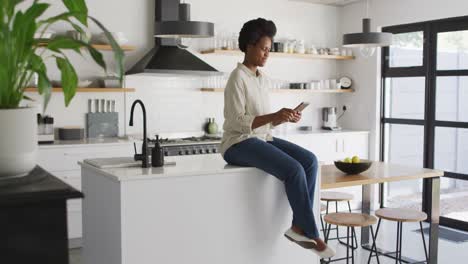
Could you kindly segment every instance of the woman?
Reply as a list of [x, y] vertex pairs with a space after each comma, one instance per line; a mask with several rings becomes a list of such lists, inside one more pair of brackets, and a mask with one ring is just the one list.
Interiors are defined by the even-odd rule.
[[301, 113], [288, 108], [284, 108], [274, 113], [269, 112], [268, 88], [265, 75], [257, 69], [264, 66], [268, 58], [273, 38], [277, 32], [274, 22], [259, 18], [244, 24], [239, 36], [239, 47], [245, 54], [243, 63], [238, 63], [237, 67], [231, 74], [226, 87], [224, 97], [225, 102], [224, 111], [225, 122], [223, 127], [224, 133], [221, 145], [221, 152], [226, 162], [233, 165], [257, 167], [274, 176], [284, 182], [287, 196], [293, 211], [292, 227], [284, 233], [288, 239], [316, 253], [322, 258], [330, 258], [336, 253], [320, 239], [313, 212], [313, 204], [318, 165], [318, 161], [314, 154], [303, 148], [287, 141], [272, 136], [270, 131], [273, 127], [285, 122], [298, 122], [301, 118]]

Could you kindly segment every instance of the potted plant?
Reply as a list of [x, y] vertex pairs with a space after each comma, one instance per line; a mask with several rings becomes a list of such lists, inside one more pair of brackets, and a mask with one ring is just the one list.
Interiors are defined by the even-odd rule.
[[[62, 36], [46, 40], [35, 38], [35, 34], [41, 36], [45, 33], [50, 26], [56, 23], [66, 23], [82, 34], [88, 29], [88, 21], [92, 21], [105, 33], [113, 49], [119, 79], [122, 84], [123, 77], [123, 52], [108, 30], [96, 19], [88, 15], [87, 7], [84, 0], [62, 0], [67, 11], [45, 19], [42, 15], [50, 7], [50, 3], [43, 3], [39, 0], [34, 0], [27, 8], [18, 8], [18, 4], [23, 0], [0, 0], [0, 179], [10, 176], [25, 175], [36, 166], [37, 136], [36, 109], [19, 106], [22, 99], [31, 100], [23, 94], [34, 73], [38, 79], [38, 91], [43, 97], [43, 111], [47, 107], [51, 94], [52, 88], [44, 61], [48, 59], [54, 59], [61, 74], [61, 80], [65, 101], [65, 106], [68, 106], [75, 94], [78, 83], [78, 78], [74, 68], [64, 51], [70, 51], [82, 54], [86, 51], [101, 68], [107, 69], [102, 54], [91, 45], [82, 41], [66, 36]], [[47, 57], [43, 54], [47, 50]]]

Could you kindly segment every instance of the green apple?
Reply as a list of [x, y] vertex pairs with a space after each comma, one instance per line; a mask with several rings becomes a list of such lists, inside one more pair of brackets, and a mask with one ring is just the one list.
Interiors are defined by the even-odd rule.
[[345, 163], [352, 163], [352, 160], [348, 157], [347, 157], [342, 161]]
[[353, 156], [352, 159], [352, 163], [360, 163], [360, 158], [357, 156]]

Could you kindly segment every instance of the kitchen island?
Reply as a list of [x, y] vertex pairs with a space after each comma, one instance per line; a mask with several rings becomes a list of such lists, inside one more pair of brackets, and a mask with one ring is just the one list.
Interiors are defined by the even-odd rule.
[[[284, 238], [283, 233], [290, 227], [292, 215], [282, 182], [258, 169], [227, 165], [219, 154], [209, 155], [167, 157], [165, 161], [175, 161], [176, 164], [158, 168], [142, 168], [138, 167], [101, 169], [82, 162], [82, 189], [85, 196], [83, 203], [83, 256], [85, 264], [156, 263], [233, 264], [320, 263], [317, 256]], [[319, 224], [319, 193], [317, 190], [315, 202], [317, 222]]]

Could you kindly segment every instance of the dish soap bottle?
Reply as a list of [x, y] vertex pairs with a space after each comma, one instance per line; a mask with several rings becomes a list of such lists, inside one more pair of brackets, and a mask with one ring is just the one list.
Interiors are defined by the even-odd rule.
[[164, 152], [160, 144], [159, 135], [156, 135], [156, 140], [155, 145], [152, 149], [151, 160], [152, 167], [162, 167], [164, 164]]
[[215, 122], [215, 119], [213, 118], [209, 118], [209, 121], [207, 127], [207, 133], [210, 134], [216, 134], [218, 131], [218, 126]]

